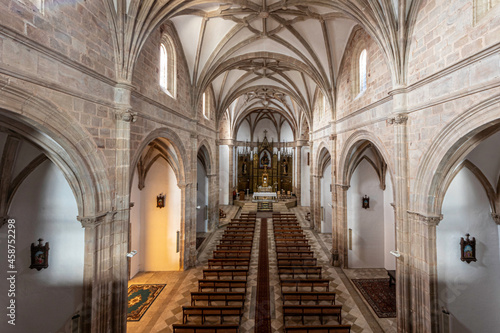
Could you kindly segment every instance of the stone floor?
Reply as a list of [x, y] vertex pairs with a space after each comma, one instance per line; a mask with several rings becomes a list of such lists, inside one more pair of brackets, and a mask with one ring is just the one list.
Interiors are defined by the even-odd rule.
[[[219, 228], [203, 247], [203, 251], [199, 254], [196, 267], [182, 272], [148, 272], [140, 273], [129, 281], [129, 285], [146, 283], [151, 284], [166, 283], [166, 287], [138, 322], [128, 322], [127, 331], [132, 333], [153, 332], [172, 332], [171, 324], [182, 322], [182, 305], [190, 305], [190, 292], [197, 290], [197, 281], [201, 277], [208, 258], [223, 233], [224, 228]], [[308, 207], [297, 207], [291, 209], [298, 217], [318, 259], [318, 265], [324, 266], [324, 276], [331, 279], [331, 288], [337, 292], [337, 304], [343, 304], [343, 323], [352, 325], [352, 333], [383, 332], [396, 332], [395, 325], [395, 319], [379, 319], [359, 294], [349, 279], [364, 277], [381, 277], [385, 270], [344, 270], [329, 266], [329, 249], [332, 243], [331, 234], [318, 234], [310, 230], [309, 225], [305, 218]], [[257, 263], [258, 257], [259, 232], [255, 232], [250, 268], [247, 286], [247, 295], [244, 314], [241, 321], [240, 332], [245, 333], [253, 332], [255, 315]], [[271, 307], [271, 325], [274, 332], [283, 332], [282, 303], [280, 293], [276, 256], [272, 255], [275, 250], [274, 238], [269, 236], [269, 249]], [[242, 213], [253, 209], [252, 205], [246, 206], [241, 209]], [[255, 230], [260, 230], [260, 218], [258, 218]], [[269, 235], [272, 235], [272, 223], [268, 223]], [[286, 323], [294, 323], [289, 318]]]

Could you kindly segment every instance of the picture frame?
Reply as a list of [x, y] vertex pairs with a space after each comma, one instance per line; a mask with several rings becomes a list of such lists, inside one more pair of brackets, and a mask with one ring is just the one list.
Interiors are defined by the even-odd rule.
[[476, 254], [476, 244], [475, 237], [469, 238], [470, 234], [466, 233], [466, 238], [465, 240], [462, 236], [460, 241], [461, 249], [461, 261], [468, 262], [466, 263], [470, 264], [470, 262], [475, 262], [477, 261]]
[[160, 208], [164, 208], [165, 206], [165, 195], [162, 193], [157, 196], [157, 206], [155, 207]]
[[43, 239], [39, 238], [38, 241], [38, 246], [33, 243], [31, 245], [31, 262], [30, 269], [36, 269], [39, 271], [42, 269], [48, 268], [49, 264], [48, 265], [49, 255], [49, 242], [46, 242], [45, 245], [42, 245]]
[[368, 209], [369, 207], [369, 198], [366, 194], [362, 199], [362, 208], [364, 209]]

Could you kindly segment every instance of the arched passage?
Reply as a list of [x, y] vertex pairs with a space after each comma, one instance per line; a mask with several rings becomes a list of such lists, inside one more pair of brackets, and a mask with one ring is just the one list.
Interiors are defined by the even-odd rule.
[[331, 156], [328, 150], [324, 147], [320, 150], [317, 167], [318, 165], [319, 189], [320, 197], [318, 201], [320, 205], [319, 212], [320, 210], [320, 219], [321, 223], [319, 228], [320, 232], [325, 233], [332, 233], [332, 188], [331, 190], [332, 182], [332, 167]]
[[[343, 242], [339, 242], [339, 252], [343, 258], [343, 267], [358, 268], [382, 268], [394, 270], [396, 265], [395, 259], [389, 252], [396, 249], [395, 217], [392, 206], [393, 200], [393, 192], [392, 181], [386, 160], [374, 138], [368, 133], [355, 133], [347, 142], [341, 157], [340, 171], [341, 183], [340, 192], [338, 197], [342, 208], [339, 212]], [[366, 195], [369, 199], [369, 207], [363, 206], [363, 199]]]
[[[412, 286], [412, 293], [423, 301], [413, 311], [430, 311], [421, 315], [431, 319], [422, 324], [429, 330], [438, 331], [441, 324], [442, 308], [447, 309], [450, 313], [450, 325], [456, 330], [467, 332], [480, 331], [487, 331], [491, 325], [497, 325], [497, 319], [492, 315], [477, 323], [470, 315], [480, 310], [482, 305], [488, 304], [496, 309], [498, 297], [490, 304], [483, 301], [495, 295], [495, 291], [488, 279], [488, 274], [498, 274], [498, 223], [499, 194], [498, 177], [500, 167], [497, 160], [498, 134], [500, 127], [498, 96], [478, 104], [454, 119], [448, 126], [437, 135], [430, 148], [424, 156], [417, 172], [413, 206], [413, 212], [409, 216], [411, 227], [421, 229], [420, 237], [413, 237], [411, 246], [413, 255], [411, 269], [418, 282]], [[459, 241], [467, 233], [476, 238], [477, 249], [483, 249], [479, 261], [467, 264], [455, 255], [460, 254]], [[465, 274], [471, 279], [475, 278], [481, 284], [472, 284], [457, 277], [458, 272]], [[437, 242], [441, 241], [448, 245], [445, 249]], [[426, 252], [420, 251], [425, 246]], [[449, 262], [442, 261], [449, 257]], [[486, 294], [482, 288], [489, 290]]]
[[208, 231], [209, 209], [209, 180], [208, 176], [210, 171], [210, 160], [208, 154], [207, 148], [203, 145], [199, 150], [197, 156], [197, 227], [196, 229], [197, 233], [205, 233]]

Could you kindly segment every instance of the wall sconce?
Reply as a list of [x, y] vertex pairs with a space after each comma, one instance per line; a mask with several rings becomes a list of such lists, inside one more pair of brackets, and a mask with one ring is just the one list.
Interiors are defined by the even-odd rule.
[[155, 207], [160, 208], [164, 208], [165, 206], [165, 195], [162, 193], [160, 193], [157, 197], [157, 206]]
[[132, 251], [126, 255], [127, 257], [131, 258], [133, 257], [138, 253], [137, 250], [134, 250]]
[[363, 195], [365, 196], [362, 199], [362, 208], [367, 209], [369, 208], [369, 197], [367, 195]]
[[31, 245], [31, 264], [29, 268], [32, 269], [36, 269], [39, 271], [43, 268], [48, 268], [49, 243], [47, 241], [44, 246], [42, 243], [43, 239], [39, 238], [41, 239], [38, 239], [39, 244], [35, 246], [34, 242]]

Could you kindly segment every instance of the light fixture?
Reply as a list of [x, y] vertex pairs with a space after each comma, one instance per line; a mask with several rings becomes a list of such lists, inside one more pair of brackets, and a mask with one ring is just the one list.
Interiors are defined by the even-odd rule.
[[369, 208], [369, 197], [367, 195], [363, 195], [365, 196], [362, 199], [362, 208], [367, 209]]
[[138, 253], [137, 250], [135, 250], [131, 251], [132, 252], [126, 254], [127, 257], [131, 258], [133, 257]]
[[161, 208], [165, 207], [165, 195], [162, 193], [160, 193], [157, 197], [157, 206], [155, 207], [160, 208]]

